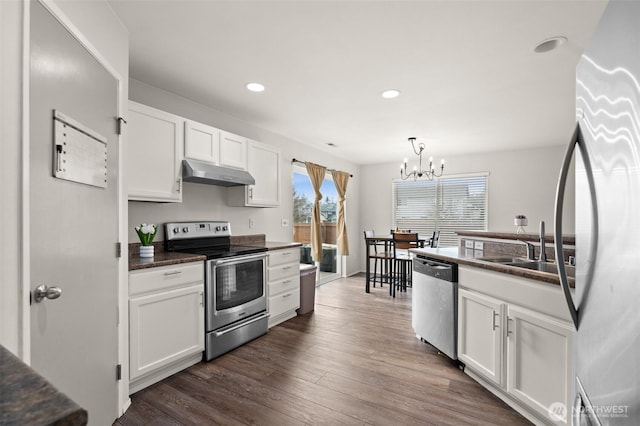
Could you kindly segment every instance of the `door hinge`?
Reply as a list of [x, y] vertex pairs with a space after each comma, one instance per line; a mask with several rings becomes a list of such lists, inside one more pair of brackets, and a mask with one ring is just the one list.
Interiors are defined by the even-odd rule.
[[116, 245], [116, 258], [121, 258], [122, 256], [122, 246], [121, 242], [117, 242]]
[[123, 119], [125, 118], [119, 117], [117, 117], [117, 134], [120, 135], [122, 134], [122, 123], [127, 124], [127, 121]]
[[118, 381], [122, 379], [122, 368], [121, 364], [118, 364], [116, 367], [116, 380]]

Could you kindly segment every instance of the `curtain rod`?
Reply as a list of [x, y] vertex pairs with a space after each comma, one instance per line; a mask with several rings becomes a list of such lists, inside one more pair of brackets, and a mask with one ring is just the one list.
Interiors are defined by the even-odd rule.
[[[293, 163], [297, 163], [301, 164], [306, 165], [306, 162], [304, 161], [298, 160], [294, 158], [291, 161], [292, 165]], [[327, 171], [337, 171], [339, 170], [331, 169], [327, 169]], [[349, 175], [352, 179], [354, 176], [353, 174], [349, 174]]]

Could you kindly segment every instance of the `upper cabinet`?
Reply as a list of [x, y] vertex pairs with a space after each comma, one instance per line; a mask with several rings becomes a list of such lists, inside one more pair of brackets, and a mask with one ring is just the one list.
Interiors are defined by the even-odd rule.
[[220, 161], [219, 165], [238, 169], [246, 171], [248, 166], [247, 161], [247, 148], [248, 142], [246, 138], [227, 132], [221, 130], [220, 137]]
[[129, 200], [168, 202], [182, 202], [182, 184], [181, 165], [183, 158], [196, 160], [219, 166], [248, 171], [255, 180], [255, 185], [228, 187], [228, 203], [232, 206], [263, 207], [275, 207], [280, 205], [280, 151], [275, 147], [224, 131], [208, 125], [184, 118], [131, 101], [129, 105], [128, 140], [128, 190]]
[[247, 139], [243, 137], [224, 131], [218, 129], [208, 125], [190, 120], [185, 120], [185, 158], [197, 160], [220, 166], [233, 168], [247, 171]]
[[185, 158], [193, 159], [218, 165], [220, 158], [220, 130], [210, 126], [190, 120], [185, 120]]
[[184, 119], [178, 116], [130, 101], [128, 118], [127, 170], [128, 196], [129, 200], [169, 202], [182, 202], [181, 183], [181, 164], [183, 149], [183, 135]]
[[255, 178], [255, 185], [250, 185], [242, 187], [232, 187], [228, 188], [228, 203], [232, 206], [263, 207], [276, 207], [280, 205], [280, 151], [275, 147], [255, 141], [249, 140], [247, 148], [247, 156], [248, 172]]

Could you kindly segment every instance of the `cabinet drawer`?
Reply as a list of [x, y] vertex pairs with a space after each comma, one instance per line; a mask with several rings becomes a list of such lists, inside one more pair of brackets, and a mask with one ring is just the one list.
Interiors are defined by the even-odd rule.
[[276, 317], [281, 314], [285, 312], [294, 310], [299, 308], [300, 296], [299, 288], [294, 290], [288, 291], [275, 296], [269, 297], [269, 313], [271, 317]]
[[268, 281], [272, 282], [291, 277], [299, 276], [299, 263], [290, 263], [273, 267], [268, 267]]
[[287, 291], [298, 289], [300, 284], [299, 275], [294, 276], [290, 277], [277, 281], [269, 282], [268, 287], [269, 288], [268, 293], [269, 296], [274, 296]]
[[269, 267], [293, 262], [298, 263], [300, 262], [300, 247], [293, 247], [295, 248], [281, 250], [269, 251], [268, 262]]
[[193, 283], [202, 283], [204, 280], [204, 266], [203, 262], [193, 262], [195, 263], [182, 264], [159, 267], [143, 270], [131, 271], [129, 274], [129, 295], [133, 295], [158, 291], [182, 286]]

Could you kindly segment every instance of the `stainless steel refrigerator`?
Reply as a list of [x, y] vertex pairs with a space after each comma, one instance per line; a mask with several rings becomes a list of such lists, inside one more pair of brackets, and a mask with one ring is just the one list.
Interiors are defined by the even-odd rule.
[[[555, 233], [557, 259], [561, 254], [562, 200], [568, 167], [575, 146], [576, 200], [576, 277], [575, 294], [571, 296], [568, 286], [564, 285], [565, 295], [577, 329], [574, 350], [576, 399], [573, 407], [566, 407], [574, 425], [594, 424], [611, 425], [640, 425], [640, 1], [613, 1], [608, 4], [597, 29], [577, 67], [576, 90], [577, 124], [574, 139], [567, 152], [558, 188]], [[562, 281], [565, 268], [559, 268]]]

